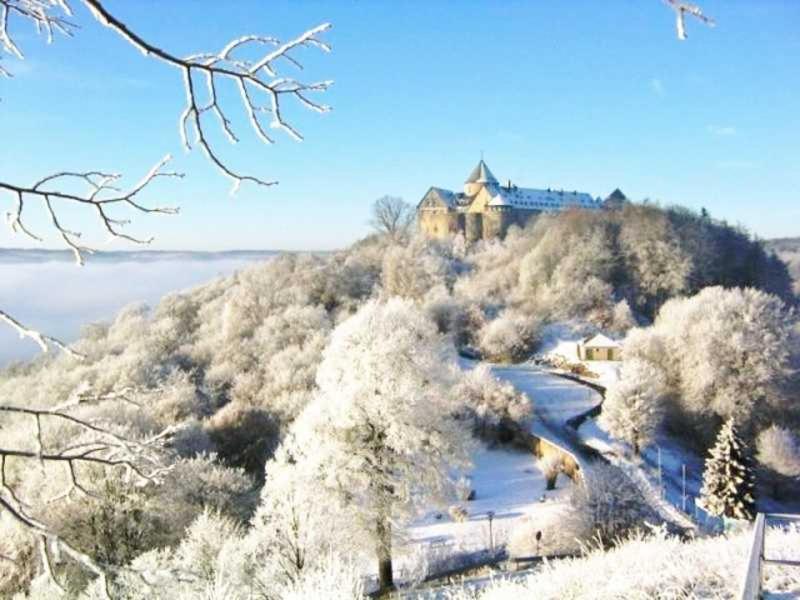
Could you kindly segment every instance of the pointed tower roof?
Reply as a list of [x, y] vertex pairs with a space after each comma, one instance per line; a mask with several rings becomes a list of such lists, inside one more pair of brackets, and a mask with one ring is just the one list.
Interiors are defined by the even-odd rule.
[[498, 182], [482, 158], [477, 166], [472, 171], [465, 183], [492, 183], [497, 184]]
[[610, 200], [623, 201], [627, 200], [627, 198], [622, 191], [618, 188], [616, 188], [608, 197], [607, 199]]

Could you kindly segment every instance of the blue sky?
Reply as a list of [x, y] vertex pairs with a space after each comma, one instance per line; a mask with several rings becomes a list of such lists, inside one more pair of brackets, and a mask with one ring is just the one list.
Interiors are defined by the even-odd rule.
[[[458, 188], [482, 152], [497, 177], [524, 186], [576, 189], [603, 196], [619, 185], [631, 198], [683, 204], [745, 226], [762, 237], [800, 235], [800, 6], [796, 0], [703, 0], [699, 3], [719, 24], [712, 29], [690, 19], [687, 42], [676, 40], [673, 13], [658, 0], [545, 2], [290, 2], [132, 1], [108, 0], [108, 7], [144, 37], [178, 55], [217, 48], [245, 33], [271, 34], [286, 38], [327, 20], [335, 26], [326, 38], [334, 47], [330, 56], [306, 49], [304, 78], [336, 80], [325, 99], [335, 110], [324, 116], [292, 108], [289, 112], [307, 140], [299, 144], [280, 134], [276, 145], [266, 148], [248, 131], [233, 94], [230, 99], [242, 139], [235, 147], [218, 138], [219, 148], [233, 167], [282, 182], [270, 190], [246, 184], [234, 199], [228, 195], [229, 185], [198, 152], [182, 152], [176, 122], [184, 104], [180, 73], [142, 55], [93, 21], [75, 1], [81, 28], [74, 39], [58, 39], [49, 47], [26, 27], [14, 29], [27, 61], [3, 60], [17, 77], [0, 81], [0, 178], [26, 184], [52, 171], [98, 168], [123, 172], [134, 181], [168, 151], [175, 156], [175, 167], [188, 175], [182, 183], [159, 183], [148, 198], [181, 205], [178, 217], [136, 217], [131, 233], [156, 235], [155, 249], [326, 249], [344, 246], [367, 232], [370, 202], [387, 193], [415, 203], [430, 185]], [[98, 232], [97, 227], [76, 210], [64, 214], [77, 227]], [[27, 241], [0, 228], [0, 246], [27, 246]], [[30, 224], [46, 234], [43, 217], [32, 211]], [[103, 243], [106, 237], [96, 232], [88, 240]], [[0, 197], [0, 208], [10, 207], [10, 197]], [[45, 245], [59, 247], [52, 235]], [[108, 248], [127, 248], [117, 241]]]

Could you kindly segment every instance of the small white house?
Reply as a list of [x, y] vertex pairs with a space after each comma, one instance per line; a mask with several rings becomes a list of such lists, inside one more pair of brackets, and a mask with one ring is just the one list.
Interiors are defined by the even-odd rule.
[[613, 361], [617, 361], [621, 360], [622, 347], [620, 343], [600, 333], [598, 333], [579, 342], [577, 347], [579, 359], [584, 360]]

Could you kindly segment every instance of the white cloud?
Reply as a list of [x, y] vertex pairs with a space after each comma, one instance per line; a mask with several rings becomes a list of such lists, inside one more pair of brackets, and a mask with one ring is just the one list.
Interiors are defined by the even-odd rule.
[[731, 126], [707, 125], [706, 130], [713, 135], [720, 136], [732, 136], [736, 135], [737, 131], [735, 127]]
[[650, 87], [653, 92], [654, 93], [659, 96], [663, 96], [665, 93], [665, 89], [662, 81], [658, 78], [652, 78], [649, 83], [650, 83]]

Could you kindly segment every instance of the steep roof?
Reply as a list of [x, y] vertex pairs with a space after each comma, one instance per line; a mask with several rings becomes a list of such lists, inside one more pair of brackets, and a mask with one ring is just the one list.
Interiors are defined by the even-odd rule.
[[582, 346], [589, 348], [609, 348], [607, 347], [617, 348], [622, 347], [620, 343], [600, 333], [590, 337], [582, 342]]
[[487, 205], [491, 207], [506, 206], [523, 209], [544, 211], [551, 210], [561, 210], [571, 207], [590, 209], [596, 209], [600, 207], [600, 203], [587, 193], [550, 190], [543, 190], [527, 188], [514, 187], [498, 187], [497, 192]]
[[436, 187], [431, 187], [422, 199], [418, 205], [418, 209], [446, 207], [444, 208], [455, 208], [459, 200], [459, 195], [449, 190]]
[[465, 183], [491, 183], [498, 184], [497, 180], [491, 172], [485, 162], [481, 159], [477, 166], [473, 169]]

